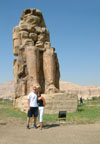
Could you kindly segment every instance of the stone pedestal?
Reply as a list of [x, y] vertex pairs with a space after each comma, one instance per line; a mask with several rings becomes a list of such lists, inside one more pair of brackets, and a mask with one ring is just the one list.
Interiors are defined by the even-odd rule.
[[[46, 102], [45, 111], [46, 114], [55, 114], [59, 113], [59, 111], [75, 112], [77, 109], [78, 102], [78, 98], [77, 95], [73, 94], [63, 93], [57, 93], [55, 94], [43, 94], [43, 98], [44, 97]], [[19, 108], [21, 111], [26, 112], [27, 112], [27, 96], [24, 96], [20, 97], [14, 100], [14, 103], [15, 107]]]
[[43, 95], [46, 101], [45, 113], [52, 114], [60, 113], [58, 112], [60, 111], [75, 112], [77, 109], [78, 102], [78, 98], [77, 95], [73, 94], [63, 93], [55, 93], [57, 94], [53, 94], [49, 95], [51, 94], [45, 95]]

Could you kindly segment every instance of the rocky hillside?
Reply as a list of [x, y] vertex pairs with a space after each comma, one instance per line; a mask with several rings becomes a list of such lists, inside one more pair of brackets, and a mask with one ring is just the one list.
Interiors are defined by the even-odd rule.
[[[81, 96], [85, 99], [88, 99], [86, 98], [91, 99], [92, 97], [96, 97], [94, 96], [99, 97], [100, 95], [100, 86], [82, 86], [74, 84], [70, 82], [68, 82], [60, 81], [60, 88], [61, 90], [66, 92], [69, 93], [73, 93], [77, 94], [80, 99], [80, 95]], [[6, 82], [2, 84], [0, 84], [0, 98], [4, 98], [7, 99], [5, 98], [13, 99], [14, 95], [14, 85], [13, 81], [10, 81]]]
[[82, 86], [74, 84], [70, 82], [68, 82], [60, 81], [60, 88], [61, 90], [66, 92], [69, 93], [76, 93], [80, 99], [81, 95], [84, 99], [88, 99], [86, 98], [91, 99], [93, 97], [99, 97], [100, 95], [100, 86], [94, 86], [96, 85], [90, 86]]
[[0, 84], [0, 98], [9, 99], [13, 99], [14, 95], [14, 82], [13, 81], [10, 81], [6, 82], [2, 84]]

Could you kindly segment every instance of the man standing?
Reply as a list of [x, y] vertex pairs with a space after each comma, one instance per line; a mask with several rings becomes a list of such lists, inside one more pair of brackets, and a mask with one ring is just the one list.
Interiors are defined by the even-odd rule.
[[81, 96], [80, 99], [80, 104], [83, 104], [83, 100]]
[[33, 87], [33, 92], [29, 93], [28, 98], [28, 108], [27, 121], [27, 128], [30, 129], [29, 125], [30, 119], [33, 115], [34, 117], [34, 126], [32, 127], [37, 128], [36, 123], [37, 118], [38, 114], [38, 107], [37, 100], [36, 87]]

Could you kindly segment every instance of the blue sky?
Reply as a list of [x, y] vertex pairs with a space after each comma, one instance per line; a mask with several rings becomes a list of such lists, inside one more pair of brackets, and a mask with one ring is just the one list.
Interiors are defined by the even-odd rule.
[[41, 10], [43, 14], [48, 31], [49, 30], [50, 34], [50, 38], [52, 47], [55, 47], [58, 57], [60, 66], [61, 80], [70, 82], [81, 85], [100, 85], [100, 0], [0, 0], [0, 84], [9, 80], [13, 80], [13, 60], [14, 58], [12, 50], [12, 31], [14, 26], [18, 25], [20, 18], [21, 15], [24, 9], [29, 8], [36, 8]]

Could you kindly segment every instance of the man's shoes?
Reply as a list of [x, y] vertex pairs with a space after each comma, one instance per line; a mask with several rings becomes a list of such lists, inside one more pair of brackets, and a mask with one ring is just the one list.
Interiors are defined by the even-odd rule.
[[35, 123], [33, 127], [36, 129], [37, 127]]
[[27, 129], [30, 129], [29, 125], [27, 125]]

